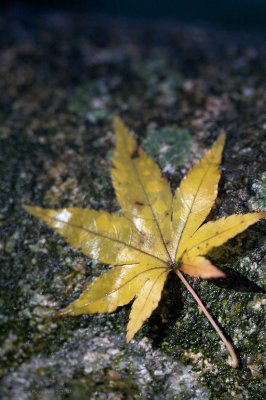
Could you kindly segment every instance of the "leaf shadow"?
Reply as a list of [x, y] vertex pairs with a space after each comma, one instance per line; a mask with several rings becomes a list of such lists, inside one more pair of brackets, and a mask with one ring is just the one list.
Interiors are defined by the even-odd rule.
[[176, 275], [171, 273], [168, 277], [162, 293], [162, 297], [157, 308], [153, 312], [151, 316], [147, 322], [148, 326], [148, 333], [153, 343], [153, 347], [158, 347], [164, 340], [170, 328], [175, 325], [176, 321], [181, 314], [183, 307], [183, 303], [181, 293], [181, 287], [179, 279]]
[[[162, 344], [170, 328], [175, 325], [176, 321], [182, 313], [183, 305], [180, 282], [177, 276], [171, 273], [166, 282], [162, 295], [162, 297], [157, 308], [156, 308], [147, 322], [148, 328], [148, 334], [152, 341], [155, 348]], [[265, 290], [258, 285], [247, 278], [243, 274], [228, 267], [224, 267], [223, 270], [226, 274], [226, 278], [208, 279], [209, 282], [220, 288], [223, 288], [243, 293], [265, 293]], [[228, 337], [229, 341], [232, 338]], [[218, 321], [215, 322], [219, 325]]]
[[253, 292], [256, 293], [265, 293], [266, 291], [258, 285], [247, 278], [242, 274], [239, 272], [233, 269], [228, 267], [224, 267], [222, 271], [226, 273], [226, 278], [212, 279], [208, 279], [209, 282], [220, 288], [226, 288], [224, 289], [234, 290], [238, 292], [247, 293]]

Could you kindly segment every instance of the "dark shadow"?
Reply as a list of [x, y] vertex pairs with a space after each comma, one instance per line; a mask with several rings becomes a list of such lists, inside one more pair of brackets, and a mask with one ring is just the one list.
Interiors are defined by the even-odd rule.
[[[170, 328], [174, 325], [181, 314], [183, 306], [180, 283], [178, 277], [174, 274], [169, 274], [168, 278], [163, 291], [161, 299], [158, 306], [147, 321], [149, 337], [152, 339], [154, 347], [159, 346], [164, 340]], [[240, 273], [231, 268], [225, 267], [223, 269], [227, 276], [226, 278], [212, 279], [207, 280], [212, 283], [217, 287], [232, 290], [243, 293], [265, 293], [265, 290], [250, 280]], [[220, 324], [216, 321], [218, 325]], [[228, 337], [229, 341], [230, 337]]]
[[162, 297], [157, 308], [156, 309], [148, 320], [148, 330], [149, 336], [152, 340], [154, 347], [156, 347], [162, 343], [166, 336], [168, 331], [176, 322], [182, 311], [183, 305], [181, 294], [180, 281], [175, 274], [170, 273], [167, 280], [162, 293]]
[[227, 276], [226, 278], [218, 279], [211, 279], [207, 280], [209, 281], [219, 288], [232, 289], [239, 292], [248, 293], [252, 292], [257, 293], [265, 293], [265, 290], [250, 280], [240, 273], [230, 268], [227, 267], [223, 268], [223, 272], [225, 272]]

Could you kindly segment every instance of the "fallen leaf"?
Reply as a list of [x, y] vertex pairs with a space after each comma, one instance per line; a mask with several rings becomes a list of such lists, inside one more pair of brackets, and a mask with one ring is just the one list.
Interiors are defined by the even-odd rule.
[[73, 246], [79, 249], [90, 258], [113, 265], [112, 269], [93, 281], [77, 300], [58, 312], [55, 316], [74, 316], [80, 314], [115, 311], [117, 307], [127, 304], [135, 297], [127, 330], [127, 341], [131, 340], [158, 304], [167, 275], [172, 271], [176, 273], [194, 297], [226, 345], [232, 357], [232, 366], [237, 366], [237, 358], [231, 345], [225, 338], [194, 291], [180, 271], [193, 277], [199, 277], [204, 279], [226, 277], [224, 273], [203, 256], [214, 247], [219, 246], [265, 216], [266, 212], [233, 215], [227, 218], [223, 217], [216, 221], [203, 224], [216, 198], [220, 173], [219, 166], [225, 141], [225, 134], [221, 134], [204, 158], [193, 167], [184, 178], [173, 196], [168, 181], [163, 177], [157, 164], [138, 145], [118, 116], [115, 120], [116, 145], [111, 172], [114, 187], [123, 215], [87, 209], [69, 208], [55, 210], [29, 206], [24, 206], [25, 210], [44, 221], [61, 235]]

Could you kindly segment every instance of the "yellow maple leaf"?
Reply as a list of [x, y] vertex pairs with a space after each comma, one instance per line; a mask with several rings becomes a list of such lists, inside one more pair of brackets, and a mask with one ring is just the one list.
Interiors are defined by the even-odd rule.
[[74, 316], [80, 314], [115, 311], [117, 307], [127, 304], [134, 298], [127, 330], [127, 341], [131, 340], [143, 323], [157, 306], [168, 274], [172, 271], [176, 273], [195, 299], [226, 345], [232, 357], [232, 366], [237, 366], [237, 359], [233, 349], [181, 272], [193, 277], [210, 278], [225, 277], [225, 274], [204, 257], [213, 247], [219, 246], [266, 215], [265, 212], [235, 215], [202, 225], [215, 201], [220, 173], [219, 167], [225, 140], [225, 134], [220, 135], [205, 157], [190, 170], [173, 196], [168, 182], [162, 175], [158, 165], [138, 145], [118, 116], [115, 120], [116, 145], [111, 172], [118, 202], [121, 207], [123, 215], [87, 209], [69, 208], [55, 210], [29, 206], [23, 206], [28, 212], [44, 221], [61, 235], [73, 246], [79, 249], [90, 258], [113, 265], [112, 269], [93, 281], [77, 300], [58, 312], [55, 316]]

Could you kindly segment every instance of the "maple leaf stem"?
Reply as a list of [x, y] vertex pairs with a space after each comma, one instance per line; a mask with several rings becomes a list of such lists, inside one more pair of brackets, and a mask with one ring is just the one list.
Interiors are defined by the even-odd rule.
[[178, 269], [175, 269], [174, 271], [189, 291], [192, 295], [207, 318], [220, 337], [223, 342], [227, 348], [229, 353], [231, 357], [231, 366], [235, 369], [238, 365], [238, 360], [235, 352], [232, 346], [227, 339], [226, 339], [221, 330], [215, 322], [210, 314], [194, 290], [190, 285], [182, 274]]

